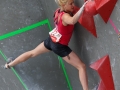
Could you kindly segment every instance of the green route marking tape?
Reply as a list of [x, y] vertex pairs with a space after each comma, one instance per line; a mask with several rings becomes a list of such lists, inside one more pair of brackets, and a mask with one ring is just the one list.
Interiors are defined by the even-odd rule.
[[[40, 22], [34, 24], [26, 27], [24, 28], [19, 29], [14, 31], [0, 36], [0, 40], [3, 40], [10, 37], [14, 36], [18, 34], [20, 34], [33, 29], [43, 25], [47, 24], [50, 31], [52, 30], [51, 25], [50, 27], [50, 23], [48, 19], [44, 20]], [[61, 57], [58, 56], [58, 58], [62, 67], [62, 69], [64, 73], [66, 80], [68, 84], [69, 89], [72, 90], [72, 89], [68, 76], [66, 72], [66, 70], [64, 66], [64, 64]], [[25, 84], [24, 84], [22, 80], [13, 67], [12, 69], [14, 73], [20, 81], [26, 90], [28, 90], [28, 89]], [[4, 58], [6, 61], [6, 57], [2, 52], [1, 50], [0, 53]]]
[[62, 58], [58, 56], [58, 58], [60, 61], [63, 71], [67, 81], [69, 89], [72, 90], [72, 89], [68, 76], [66, 72], [66, 70], [64, 66], [64, 64]]
[[48, 23], [48, 22], [47, 18], [46, 20], [44, 20], [40, 22], [34, 24], [30, 26], [28, 26], [24, 28], [19, 29], [9, 33], [5, 34], [1, 36], [0, 35], [0, 40], [2, 40], [6, 38], [8, 38], [15, 35], [28, 31], [40, 26]]

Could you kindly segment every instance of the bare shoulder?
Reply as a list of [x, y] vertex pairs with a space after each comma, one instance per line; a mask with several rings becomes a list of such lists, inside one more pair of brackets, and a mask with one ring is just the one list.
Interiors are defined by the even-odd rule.
[[71, 17], [68, 13], [64, 13], [62, 17], [62, 19], [69, 17]]
[[64, 13], [62, 17], [63, 25], [65, 25], [65, 26], [69, 24], [73, 24], [70, 22], [72, 22], [72, 18], [68, 13]]

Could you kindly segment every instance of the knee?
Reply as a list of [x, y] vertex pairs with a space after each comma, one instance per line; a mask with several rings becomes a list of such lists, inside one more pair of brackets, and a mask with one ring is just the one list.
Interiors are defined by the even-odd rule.
[[86, 65], [83, 63], [81, 64], [76, 68], [79, 70], [86, 70]]
[[34, 50], [29, 51], [30, 53], [30, 57], [35, 57], [36, 55]]

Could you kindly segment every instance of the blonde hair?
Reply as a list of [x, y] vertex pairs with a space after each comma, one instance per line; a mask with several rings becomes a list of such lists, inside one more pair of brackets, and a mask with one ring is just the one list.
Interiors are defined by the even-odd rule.
[[61, 6], [65, 5], [68, 1], [69, 0], [55, 0], [56, 3], [60, 6]]

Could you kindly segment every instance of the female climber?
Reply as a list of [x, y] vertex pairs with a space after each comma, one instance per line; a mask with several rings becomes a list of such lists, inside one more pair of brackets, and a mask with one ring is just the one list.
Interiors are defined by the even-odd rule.
[[83, 90], [88, 90], [88, 82], [86, 72], [86, 67], [84, 63], [81, 60], [76, 54], [76, 53], [71, 50], [68, 46], [68, 44], [72, 35], [74, 26], [74, 24], [76, 24], [80, 17], [83, 11], [85, 6], [88, 1], [86, 1], [83, 5], [78, 11], [77, 13], [73, 14], [74, 10], [74, 0], [55, 0], [55, 1], [59, 6], [60, 8], [56, 10], [54, 14], [54, 18], [55, 28], [50, 32], [48, 38], [46, 39], [41, 43], [34, 49], [26, 52], [22, 54], [15, 59], [14, 60], [10, 60], [10, 62], [6, 63], [5, 66], [6, 69], [14, 66], [31, 58], [36, 56], [47, 52], [52, 51], [56, 54], [63, 58], [65, 61], [73, 66], [78, 69], [79, 73], [79, 77], [81, 84], [83, 88]]

